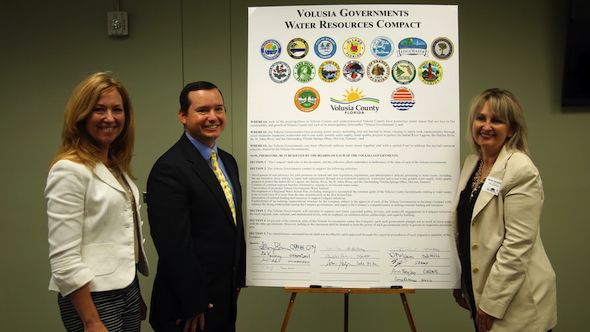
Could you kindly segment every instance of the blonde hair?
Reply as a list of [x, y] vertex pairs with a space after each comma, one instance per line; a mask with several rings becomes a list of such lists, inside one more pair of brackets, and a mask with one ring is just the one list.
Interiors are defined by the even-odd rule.
[[513, 134], [505, 142], [507, 149], [518, 150], [528, 155], [529, 154], [527, 140], [527, 129], [522, 107], [518, 102], [513, 94], [509, 91], [496, 88], [492, 88], [484, 91], [473, 99], [468, 119], [468, 125], [467, 132], [473, 150], [481, 156], [482, 154], [481, 148], [476, 142], [472, 132], [472, 126], [476, 117], [479, 112], [487, 102], [494, 115], [506, 123]]
[[134, 143], [135, 120], [134, 114], [127, 90], [123, 86], [110, 72], [99, 72], [91, 75], [78, 84], [72, 93], [65, 108], [61, 144], [52, 161], [51, 166], [59, 160], [64, 159], [72, 160], [93, 168], [100, 159], [99, 148], [87, 131], [86, 121], [102, 94], [112, 89], [116, 89], [121, 96], [125, 115], [125, 122], [122, 131], [110, 145], [108, 153], [110, 160], [124, 172], [132, 176], [130, 165]]

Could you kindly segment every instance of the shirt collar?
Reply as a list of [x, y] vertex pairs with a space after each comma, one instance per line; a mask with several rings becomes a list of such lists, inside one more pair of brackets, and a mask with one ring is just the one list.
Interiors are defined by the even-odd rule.
[[214, 151], [218, 156], [217, 146], [215, 143], [212, 149], [208, 146], [195, 139], [187, 132], [185, 132], [185, 135], [205, 160], [209, 161], [211, 156], [211, 152]]

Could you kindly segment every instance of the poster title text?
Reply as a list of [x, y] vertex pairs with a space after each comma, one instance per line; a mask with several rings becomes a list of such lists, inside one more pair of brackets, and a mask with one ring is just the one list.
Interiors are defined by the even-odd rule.
[[[420, 29], [422, 22], [402, 19], [411, 17], [409, 10], [363, 10], [343, 8], [339, 10], [313, 10], [297, 9], [297, 14], [299, 18], [306, 19], [320, 19], [318, 20], [298, 21], [290, 20], [285, 22], [287, 29], [337, 29], [380, 28], [393, 29], [397, 28], [402, 29]], [[346, 20], [340, 21], [331, 20], [334, 18], [346, 18]], [[377, 20], [362, 20], [365, 18], [381, 18]], [[361, 20], [356, 19], [361, 18]]]

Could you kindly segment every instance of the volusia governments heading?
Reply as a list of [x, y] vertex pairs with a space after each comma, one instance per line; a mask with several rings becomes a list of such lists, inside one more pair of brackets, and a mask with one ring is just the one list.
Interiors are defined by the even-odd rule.
[[[382, 28], [419, 29], [422, 22], [408, 20], [408, 21], [402, 19], [411, 17], [409, 10], [363, 10], [342, 8], [338, 11], [334, 10], [313, 10], [297, 9], [298, 17], [311, 20], [301, 21], [290, 20], [285, 22], [287, 29], [335, 29], [350, 28], [354, 29], [363, 28]], [[367, 20], [350, 20], [350, 18], [366, 18], [369, 17], [376, 18], [383, 17], [375, 21]], [[333, 21], [329, 18], [345, 18], [348, 20], [342, 21]], [[312, 20], [320, 17], [320, 20]]]

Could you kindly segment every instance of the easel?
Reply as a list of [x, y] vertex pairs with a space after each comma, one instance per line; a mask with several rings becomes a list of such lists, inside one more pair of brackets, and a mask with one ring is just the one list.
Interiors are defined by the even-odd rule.
[[399, 294], [405, 311], [406, 316], [412, 332], [417, 332], [405, 294], [408, 293], [415, 293], [415, 289], [406, 289], [402, 288], [398, 289], [376, 288], [318, 288], [296, 287], [286, 287], [284, 291], [291, 294], [290, 300], [286, 311], [281, 329], [281, 332], [286, 332], [289, 319], [291, 315], [296, 297], [297, 293], [318, 293], [323, 294], [327, 293], [334, 294], [344, 294], [344, 331], [348, 332], [349, 294]]

